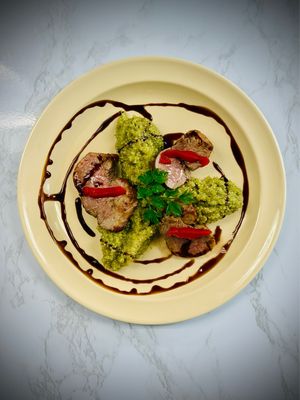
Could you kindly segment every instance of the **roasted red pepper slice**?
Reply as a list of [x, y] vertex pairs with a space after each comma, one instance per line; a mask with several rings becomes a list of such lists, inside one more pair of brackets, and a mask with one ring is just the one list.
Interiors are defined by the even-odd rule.
[[170, 227], [166, 234], [168, 236], [173, 236], [178, 238], [182, 238], [191, 240], [196, 239], [200, 237], [209, 235], [213, 232], [212, 231], [208, 229], [201, 229], [190, 227]]
[[185, 150], [170, 149], [162, 152], [160, 156], [160, 160], [159, 162], [163, 164], [168, 164], [172, 163], [170, 158], [177, 158], [185, 161], [192, 162], [199, 162], [201, 166], [206, 166], [209, 162], [209, 158], [207, 157], [202, 156], [197, 153], [193, 151]]
[[92, 187], [84, 186], [82, 190], [83, 195], [95, 198], [116, 197], [127, 193], [125, 188], [121, 186], [109, 187]]
[[164, 155], [164, 151], [163, 153], [161, 153], [159, 161], [162, 164], [171, 164], [171, 159], [168, 157]]

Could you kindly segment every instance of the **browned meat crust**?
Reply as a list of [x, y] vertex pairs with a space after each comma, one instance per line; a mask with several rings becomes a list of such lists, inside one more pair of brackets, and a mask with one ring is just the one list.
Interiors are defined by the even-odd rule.
[[[165, 236], [170, 227], [186, 227], [190, 226], [183, 222], [181, 218], [171, 217], [164, 217], [161, 223], [160, 227], [160, 231], [165, 237], [166, 243], [170, 251], [174, 254], [183, 257], [195, 257], [203, 255], [210, 251], [216, 245], [215, 240], [213, 235], [202, 236], [202, 237], [193, 240], [173, 237]], [[207, 229], [207, 227], [202, 225], [203, 226], [196, 225], [195, 228], [203, 229]]]
[[[193, 151], [204, 157], [209, 157], [213, 149], [213, 145], [207, 137], [203, 133], [198, 130], [189, 131], [179, 139], [175, 143], [172, 147], [172, 149]], [[196, 170], [200, 166], [198, 162], [192, 163], [188, 162], [184, 162], [187, 167], [192, 170]]]
[[126, 194], [117, 197], [95, 198], [87, 196], [82, 196], [82, 204], [87, 212], [97, 218], [98, 224], [105, 229], [116, 232], [122, 230], [126, 225], [133, 212], [137, 205], [136, 192], [134, 188], [129, 184], [127, 180], [116, 177], [116, 164], [118, 160], [118, 155], [114, 154], [92, 153], [88, 153], [76, 166], [73, 175], [74, 184], [81, 195], [83, 186], [92, 187], [100, 187], [121, 186], [126, 189]]

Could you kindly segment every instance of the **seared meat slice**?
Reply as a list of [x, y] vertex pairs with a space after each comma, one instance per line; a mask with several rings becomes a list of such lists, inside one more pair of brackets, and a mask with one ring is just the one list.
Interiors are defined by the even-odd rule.
[[[172, 147], [172, 149], [193, 151], [204, 157], [209, 157], [213, 149], [213, 145], [207, 137], [203, 133], [198, 130], [189, 131], [179, 139], [175, 143]], [[184, 161], [185, 164], [189, 169], [194, 170], [200, 166], [198, 162], [191, 163], [186, 161]]]
[[[190, 170], [194, 170], [200, 167], [199, 162], [194, 162], [182, 161], [175, 158], [171, 158], [171, 164], [164, 164], [159, 162], [161, 153], [157, 157], [155, 163], [155, 167], [168, 172], [168, 177], [166, 183], [167, 187], [174, 189], [184, 184], [190, 174]], [[173, 145], [170, 149], [173, 149], [187, 151], [192, 151], [204, 157], [209, 157], [211, 152], [213, 149], [213, 145], [210, 141], [204, 134], [197, 130], [191, 130], [179, 138]]]
[[175, 158], [171, 158], [171, 164], [161, 164], [159, 161], [161, 154], [160, 152], [156, 159], [155, 163], [155, 167], [164, 171], [168, 171], [168, 176], [166, 181], [165, 183], [169, 188], [174, 189], [179, 187], [185, 183], [189, 174], [189, 172], [181, 162], [181, 161]]
[[210, 251], [215, 245], [215, 241], [213, 236], [211, 235], [207, 235], [209, 236], [204, 236], [194, 240], [192, 240], [189, 246], [188, 251], [188, 255], [195, 257], [203, 255]]
[[80, 192], [84, 185], [97, 187], [101, 186], [109, 181], [115, 177], [116, 164], [118, 160], [119, 156], [116, 154], [111, 154], [97, 153], [89, 152], [84, 158], [79, 161], [74, 170], [73, 177], [74, 183], [76, 187]]
[[115, 154], [89, 153], [76, 165], [73, 176], [74, 183], [81, 195], [83, 187], [106, 187], [121, 186], [126, 189], [126, 194], [120, 196], [114, 197], [95, 198], [83, 195], [81, 199], [82, 205], [88, 213], [97, 218], [98, 224], [105, 229], [116, 232], [122, 230], [126, 225], [133, 212], [137, 205], [136, 193], [134, 188], [129, 184], [127, 180], [115, 177], [116, 167], [116, 163], [118, 160], [118, 155]]
[[[160, 231], [165, 237], [166, 243], [170, 251], [174, 254], [183, 257], [196, 257], [205, 254], [211, 250], [216, 245], [215, 240], [213, 235], [202, 236], [202, 237], [193, 240], [166, 236], [166, 234], [170, 227], [186, 227], [190, 226], [183, 222], [181, 218], [169, 217], [164, 217], [161, 223], [160, 227]], [[204, 226], [194, 226], [195, 228], [204, 229], [208, 229]]]
[[183, 227], [187, 226], [182, 220], [182, 219], [177, 217], [171, 216], [165, 216], [162, 220], [159, 227], [160, 233], [164, 236], [165, 236], [170, 227], [174, 226], [177, 227]]
[[126, 225], [133, 212], [137, 205], [136, 193], [133, 187], [124, 179], [116, 178], [109, 183], [111, 184], [105, 184], [105, 187], [114, 186], [123, 186], [126, 190], [126, 194], [117, 197], [95, 198], [83, 196], [81, 201], [83, 206], [87, 212], [97, 218], [98, 224], [105, 229], [116, 232], [122, 230]]
[[183, 213], [182, 217], [181, 218], [184, 223], [188, 225], [195, 224], [197, 219], [197, 213], [195, 207], [191, 204], [189, 205], [182, 205]]

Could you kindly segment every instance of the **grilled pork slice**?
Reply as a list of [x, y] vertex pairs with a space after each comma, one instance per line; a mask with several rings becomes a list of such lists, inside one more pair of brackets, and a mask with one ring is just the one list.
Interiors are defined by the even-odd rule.
[[[183, 185], [190, 176], [190, 170], [195, 170], [200, 167], [199, 162], [193, 162], [182, 161], [175, 158], [171, 158], [171, 164], [164, 164], [159, 162], [161, 153], [157, 157], [155, 163], [155, 167], [168, 172], [168, 176], [166, 184], [169, 188], [174, 189]], [[204, 157], [209, 157], [213, 149], [213, 145], [207, 137], [203, 133], [198, 130], [189, 131], [177, 140], [170, 149], [173, 149], [187, 151], [192, 151]]]
[[[118, 159], [118, 154], [88, 153], [76, 166], [73, 175], [74, 184], [82, 196], [81, 201], [83, 206], [88, 213], [97, 218], [98, 224], [105, 229], [116, 232], [122, 230], [126, 225], [137, 205], [136, 193], [134, 188], [129, 184], [127, 180], [116, 177], [116, 166]], [[113, 187], [115, 186], [123, 186], [126, 190], [126, 194], [115, 197], [94, 198], [88, 196], [82, 195], [82, 187]]]
[[[181, 218], [171, 217], [164, 217], [160, 225], [160, 230], [161, 234], [165, 236], [166, 243], [170, 251], [174, 254], [183, 257], [196, 257], [205, 254], [211, 250], [216, 245], [213, 235], [207, 235], [193, 240], [181, 238], [166, 236], [166, 234], [171, 227], [190, 227], [183, 222]], [[193, 227], [197, 228], [202, 229], [207, 229], [207, 226], [195, 226]]]
[[171, 164], [162, 164], [159, 162], [161, 154], [160, 152], [156, 159], [155, 163], [155, 167], [161, 170], [168, 172], [168, 174], [167, 179], [165, 183], [169, 188], [174, 189], [175, 189], [183, 185], [186, 181], [189, 176], [189, 172], [182, 163], [181, 161], [175, 158], [171, 158]]
[[84, 186], [92, 186], [97, 187], [102, 186], [110, 181], [115, 177], [116, 171], [116, 166], [119, 156], [116, 154], [109, 154], [89, 152], [84, 158], [79, 161], [74, 170], [73, 177], [74, 183], [77, 189], [81, 191]]
[[[213, 149], [213, 145], [207, 137], [203, 133], [198, 130], [189, 131], [179, 139], [175, 143], [172, 147], [172, 149], [193, 151], [197, 153], [201, 156], [210, 158], [209, 157]], [[199, 168], [200, 164], [197, 162], [192, 163], [190, 162], [184, 161], [185, 165], [192, 170]]]

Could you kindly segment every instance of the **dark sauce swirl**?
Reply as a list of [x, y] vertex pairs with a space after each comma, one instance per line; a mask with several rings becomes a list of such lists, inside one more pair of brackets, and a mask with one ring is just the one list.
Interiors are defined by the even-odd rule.
[[[51, 146], [48, 153], [42, 173], [38, 199], [41, 220], [43, 220], [50, 235], [63, 253], [73, 264], [77, 268], [88, 277], [106, 288], [124, 294], [135, 294], [144, 295], [158, 293], [177, 288], [195, 280], [207, 272], [217, 264], [225, 255], [237, 234], [242, 222], [247, 208], [249, 195], [249, 187], [247, 174], [244, 160], [242, 154], [236, 141], [228, 126], [216, 113], [209, 109], [201, 106], [182, 103], [175, 104], [171, 103], [152, 103], [133, 105], [128, 105], [121, 102], [110, 100], [102, 100], [91, 103], [84, 107], [75, 114], [61, 130]], [[212, 258], [197, 268], [196, 272], [186, 280], [181, 282], [177, 282], [167, 289], [157, 284], [153, 286], [149, 292], [143, 293], [139, 293], [136, 288], [132, 288], [129, 292], [105, 284], [102, 279], [93, 276], [93, 269], [83, 270], [70, 251], [66, 249], [67, 243], [66, 239], [61, 241], [56, 238], [52, 230], [48, 221], [44, 206], [45, 202], [50, 201], [60, 202], [61, 217], [70, 241], [83, 258], [94, 268], [106, 274], [125, 281], [129, 281], [134, 284], [149, 283], [165, 279], [173, 275], [178, 274], [187, 268], [191, 267], [194, 263], [194, 258], [175, 271], [157, 278], [140, 280], [128, 278], [109, 270], [105, 269], [101, 263], [82, 249], [75, 238], [67, 220], [65, 201], [66, 186], [69, 177], [74, 167], [80, 156], [87, 146], [121, 114], [120, 110], [105, 120], [90, 137], [73, 159], [68, 168], [62, 183], [59, 193], [49, 194], [44, 193], [44, 184], [46, 180], [51, 177], [51, 173], [47, 170], [48, 166], [53, 164], [51, 157], [53, 151], [56, 145], [61, 141], [63, 133], [72, 127], [73, 121], [81, 114], [90, 108], [99, 107], [103, 107], [107, 104], [110, 104], [125, 111], [134, 111], [151, 121], [152, 117], [145, 107], [151, 107], [155, 106], [164, 107], [176, 107], [183, 108], [191, 112], [203, 115], [213, 119], [224, 127], [225, 131], [230, 138], [231, 149], [234, 157], [242, 172], [243, 176], [243, 205], [241, 215], [229, 241], [223, 245], [218, 255]], [[77, 200], [76, 207], [77, 215], [82, 226], [89, 235], [94, 236], [95, 234], [84, 221], [81, 211], [81, 205]], [[166, 147], [170, 146], [174, 140], [177, 140], [183, 133], [172, 133], [164, 136]], [[165, 261], [169, 256], [158, 259], [137, 261], [142, 264], [146, 264]], [[218, 165], [214, 162], [214, 167], [220, 172], [226, 184], [227, 179]], [[217, 229], [215, 235], [218, 242], [221, 231]]]
[[75, 205], [76, 209], [77, 217], [82, 227], [85, 231], [86, 233], [92, 237], [95, 237], [96, 235], [93, 231], [87, 224], [84, 219], [82, 212], [81, 198], [79, 197], [77, 197], [75, 201]]

